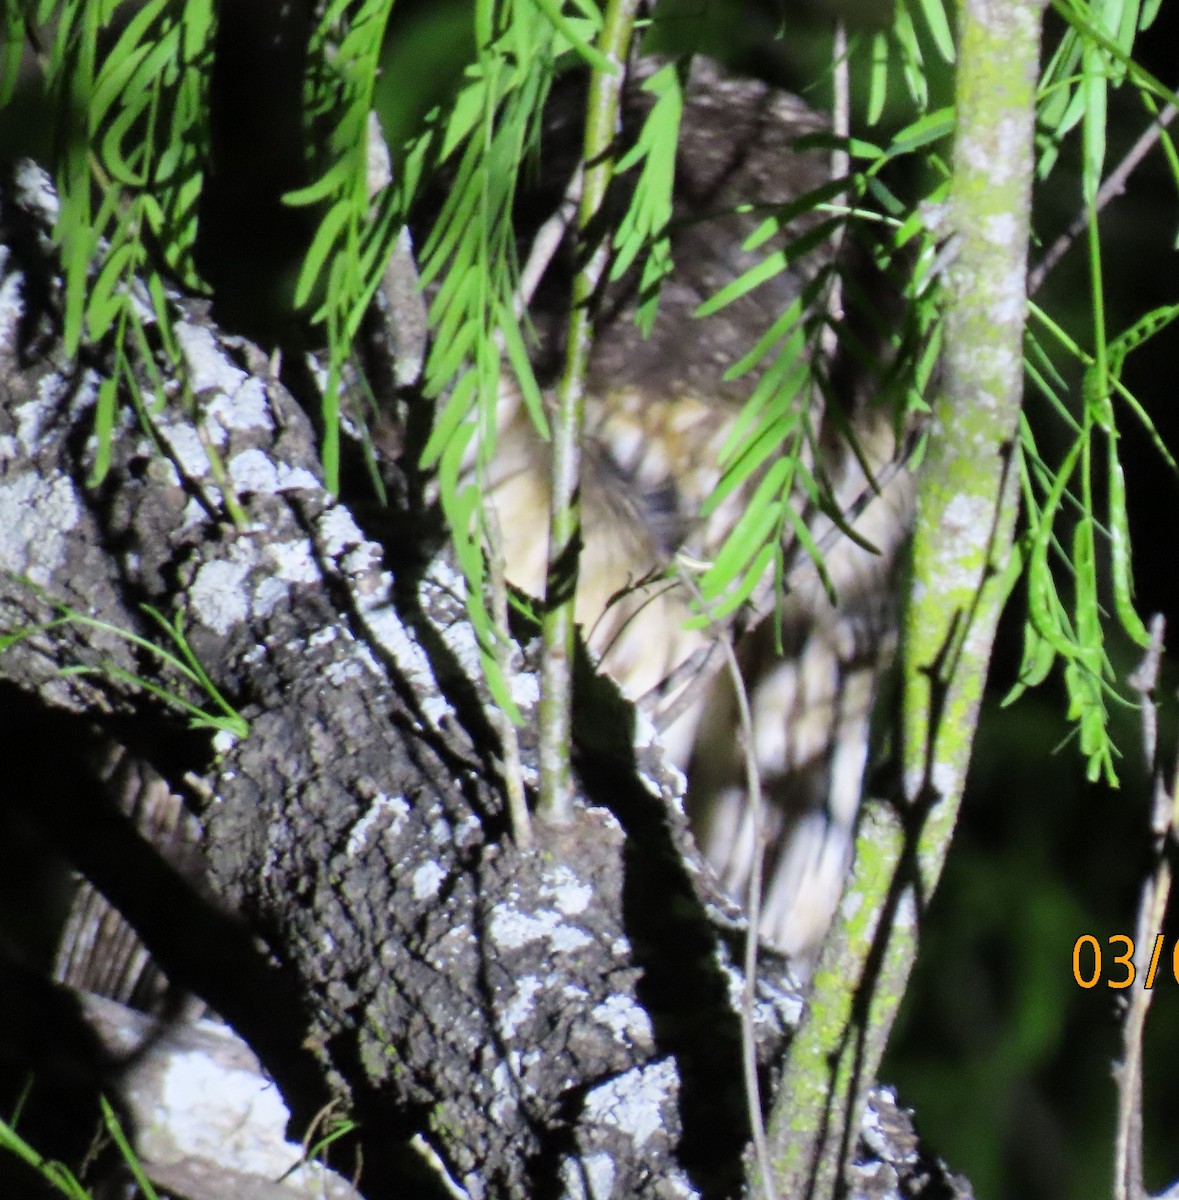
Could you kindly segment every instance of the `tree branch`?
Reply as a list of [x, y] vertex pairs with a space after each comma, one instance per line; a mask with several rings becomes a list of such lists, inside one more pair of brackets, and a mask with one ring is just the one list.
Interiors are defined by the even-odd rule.
[[857, 837], [855, 866], [839, 920], [814, 972], [812, 1003], [790, 1051], [769, 1127], [776, 1185], [782, 1195], [832, 1196], [852, 1155], [864, 1099], [874, 1078], [915, 957], [917, 923], [938, 881], [955, 824], [998, 617], [1006, 597], [1005, 577], [1017, 505], [1016, 431], [1022, 392], [1022, 344], [1040, 12], [1039, 0], [968, 0], [961, 6], [956, 138], [950, 221], [960, 244], [948, 275], [942, 389], [934, 404], [927, 455], [917, 482], [917, 510], [903, 638], [902, 793], [894, 803], [870, 802]]
[[[610, 244], [600, 239], [594, 246], [581, 246], [583, 259], [574, 277], [565, 364], [553, 420], [552, 467], [545, 608], [542, 623], [545, 651], [542, 669], [540, 783], [538, 815], [553, 823], [566, 823], [572, 817], [570, 764], [572, 668], [576, 632], [574, 620], [581, 532], [580, 457], [585, 417], [585, 390], [593, 332], [592, 306], [609, 258]], [[621, 117], [621, 95], [638, 0], [608, 0], [600, 38], [601, 49], [613, 70], [611, 74], [595, 69], [591, 75], [584, 140], [584, 167], [578, 211], [578, 234], [584, 238], [599, 215], [613, 171], [612, 149]]]

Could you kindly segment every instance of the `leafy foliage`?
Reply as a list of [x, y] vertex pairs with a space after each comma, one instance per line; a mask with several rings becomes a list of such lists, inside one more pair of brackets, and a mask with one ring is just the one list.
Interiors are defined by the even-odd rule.
[[131, 365], [134, 357], [151, 364], [155, 355], [146, 325], [153, 322], [171, 363], [180, 360], [164, 295], [164, 271], [195, 291], [201, 287], [192, 260], [206, 140], [207, 79], [211, 57], [212, 4], [206, 0], [178, 6], [166, 0], [149, 0], [119, 27], [120, 4], [93, 0], [44, 0], [6, 8], [10, 49], [0, 79], [0, 99], [11, 95], [25, 43], [39, 50], [42, 33], [50, 30], [51, 45], [39, 54], [45, 94], [57, 122], [55, 171], [60, 207], [56, 232], [66, 278], [64, 337], [67, 351], [75, 355], [82, 343], [110, 343], [114, 368], [100, 384], [97, 420], [98, 447], [92, 482], [99, 482], [106, 472], [119, 393], [129, 394], [142, 411], [145, 399]]
[[326, 327], [329, 373], [324, 391], [324, 469], [329, 490], [339, 490], [339, 404], [344, 365], [350, 360], [361, 320], [380, 282], [399, 228], [394, 189], [388, 183], [374, 196], [370, 195], [368, 130], [382, 42], [393, 0], [335, 0], [326, 6], [313, 33], [308, 56], [311, 65], [306, 84], [306, 120], [311, 130], [325, 130], [324, 135], [309, 138], [315, 182], [285, 197], [294, 206], [320, 205], [324, 212], [305, 255], [296, 288], [295, 303], [303, 307], [315, 299], [311, 320]]
[[[489, 679], [499, 703], [515, 711], [494, 652], [499, 637], [485, 598], [488, 554], [482, 502], [502, 390], [516, 388], [542, 431], [547, 418], [529, 360], [514, 220], [518, 184], [537, 148], [542, 111], [555, 75], [575, 64], [608, 69], [595, 47], [603, 17], [593, 0], [475, 0], [471, 7], [475, 51], [458, 90], [405, 148], [398, 177], [375, 192], [368, 177], [367, 129], [392, 0], [331, 0], [319, 7], [305, 84], [309, 184], [287, 199], [317, 212], [318, 225], [304, 256], [295, 296], [326, 336], [324, 467], [330, 487], [339, 487], [338, 399], [359, 326], [404, 221], [430, 179], [449, 171], [450, 193], [421, 249], [422, 283], [433, 290], [426, 390], [441, 402], [424, 463], [436, 469]], [[35, 63], [56, 126], [54, 171], [61, 203], [57, 228], [66, 278], [64, 322], [67, 349], [106, 345], [112, 368], [100, 384], [94, 483], [107, 468], [120, 395], [128, 396], [148, 422], [169, 375], [183, 374], [163, 289], [168, 274], [194, 292], [203, 288], [193, 261], [197, 210], [209, 148], [209, 81], [215, 17], [212, 1], [13, 0], [0, 16], [0, 106], [11, 100], [26, 59]], [[1132, 59], [1136, 34], [1155, 20], [1158, 0], [1053, 0], [1064, 26], [1044, 69], [1040, 92], [1038, 174], [1046, 181], [1060, 165], [1062, 147], [1079, 130], [1093, 321], [1086, 346], [1039, 310], [1027, 341], [1029, 376], [1068, 436], [1057, 454], [1038, 414], [1023, 423], [1021, 466], [1026, 526], [1019, 552], [1028, 598], [1024, 658], [1012, 699], [1061, 663], [1089, 774], [1116, 778], [1107, 709], [1116, 692], [1106, 642], [1105, 594], [1122, 634], [1141, 643], [1146, 633], [1134, 606], [1124, 482], [1117, 449], [1120, 423], [1128, 414], [1167, 454], [1144, 406], [1121, 382], [1125, 357], [1175, 319], [1171, 306], [1151, 309], [1118, 333], [1106, 329], [1098, 216], [1110, 88], [1133, 87], [1150, 113], [1172, 94]], [[877, 145], [857, 136], [829, 141], [848, 155], [848, 174], [768, 219], [745, 247], [756, 251], [799, 215], [814, 215], [801, 241], [775, 249], [701, 308], [712, 312], [816, 248], [872, 235], [882, 270], [904, 259], [907, 273], [905, 319], [889, 331], [881, 384], [903, 414], [921, 408], [940, 340], [937, 293], [939, 234], [895, 184], [911, 163], [936, 172], [929, 189], [935, 201], [945, 175], [936, 150], [951, 128], [952, 114], [935, 102], [934, 64], [954, 61], [951, 20], [940, 0], [901, 0], [887, 28], [852, 36], [846, 70], [865, 81], [863, 124], [896, 128]], [[699, 584], [713, 618], [736, 611], [772, 577], [783, 587], [789, 570], [783, 548], [793, 540], [823, 567], [799, 508], [835, 511], [827, 483], [814, 469], [815, 416], [829, 387], [823, 345], [853, 341], [852, 322], [828, 308], [834, 290], [872, 319], [833, 257], [733, 370], [759, 374], [724, 456], [724, 477], [712, 505], [747, 487], [751, 502]], [[619, 171], [635, 173], [634, 199], [612, 235], [615, 279], [641, 261], [639, 326], [649, 330], [671, 262], [668, 236], [676, 134], [682, 107], [679, 73], [670, 65], [646, 81], [655, 103]], [[135, 360], [154, 371], [150, 395], [130, 366]], [[1179, 156], [1164, 132], [1162, 150], [1178, 180]], [[1066, 381], [1079, 369], [1080, 390]]]
[[[1111, 0], [1096, 4], [1064, 3], [1055, 6], [1068, 24], [1045, 69], [1040, 87], [1038, 175], [1046, 179], [1057, 165], [1063, 140], [1081, 126], [1081, 201], [1085, 212], [1092, 322], [1090, 349], [1084, 348], [1044, 312], [1034, 307], [1027, 347], [1029, 376], [1065, 428], [1068, 446], [1058, 464], [1045, 461], [1031, 420], [1022, 423], [1022, 483], [1027, 526], [1019, 547], [1029, 600], [1019, 680], [1008, 696], [1008, 703], [1047, 677], [1057, 660], [1063, 660], [1070, 718], [1075, 721], [1089, 776], [1116, 784], [1115, 749], [1109, 733], [1108, 703], [1119, 697], [1106, 645], [1103, 596], [1108, 586], [1118, 627], [1139, 646], [1147, 645], [1147, 632], [1134, 606], [1124, 474], [1118, 451], [1120, 406], [1143, 425], [1173, 470], [1174, 464], [1143, 405], [1120, 381], [1125, 358], [1176, 318], [1174, 305], [1153, 309], [1113, 337], [1106, 327], [1101, 238], [1098, 225], [1099, 191], [1105, 166], [1109, 88], [1131, 83], [1148, 103], [1171, 94], [1131, 59], [1135, 34], [1154, 18], [1134, 0]], [[1054, 362], [1053, 352], [1066, 354], [1082, 372], [1079, 398]], [[1178, 183], [1173, 149], [1167, 157]]]
[[248, 736], [249, 724], [233, 707], [217, 688], [189, 645], [183, 631], [183, 614], [179, 611], [171, 621], [151, 605], [141, 605], [144, 615], [163, 632], [172, 649], [131, 631], [100, 621], [51, 598], [28, 579], [21, 580], [41, 598], [49, 602], [60, 614], [51, 624], [26, 627], [0, 635], [0, 654], [13, 645], [56, 625], [72, 624], [113, 634], [172, 670], [194, 691], [205, 695], [212, 702], [212, 711], [204, 709], [177, 691], [172, 691], [107, 661], [94, 666], [76, 665], [62, 669], [61, 674], [69, 676], [101, 674], [152, 694], [188, 717], [189, 727], [227, 733], [238, 739]]
[[[483, 502], [487, 469], [495, 452], [498, 404], [503, 386], [516, 386], [538, 428], [547, 435], [547, 422], [525, 344], [513, 217], [517, 186], [539, 141], [541, 117], [552, 80], [562, 63], [577, 57], [597, 67], [605, 65], [591, 46], [602, 22], [597, 7], [583, 0], [568, 17], [557, 4], [482, 0], [474, 6], [477, 60], [467, 68], [464, 85], [448, 108], [437, 110], [425, 132], [408, 149], [401, 186], [406, 212], [424, 179], [449, 164], [455, 173], [449, 195], [423, 246], [420, 265], [423, 285], [438, 284], [429, 311], [435, 339], [426, 366], [426, 393], [444, 398], [424, 454], [424, 466], [438, 468], [442, 504], [467, 583], [468, 609], [481, 648], [486, 678], [499, 705], [514, 717], [518, 714], [495, 654], [495, 641], [507, 635], [495, 628], [485, 596], [487, 534]], [[504, 383], [508, 370], [514, 383]]]
[[[0, 1148], [26, 1163], [52, 1191], [73, 1200], [92, 1200], [93, 1194], [64, 1163], [44, 1158], [17, 1130], [17, 1117], [10, 1123], [0, 1118]], [[100, 1097], [102, 1121], [105, 1132], [116, 1146], [128, 1170], [144, 1200], [158, 1200], [158, 1193], [148, 1178], [125, 1133], [112, 1106], [104, 1097]]]

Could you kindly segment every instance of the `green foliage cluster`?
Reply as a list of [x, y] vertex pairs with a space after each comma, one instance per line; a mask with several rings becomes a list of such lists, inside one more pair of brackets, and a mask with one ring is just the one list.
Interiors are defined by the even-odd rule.
[[[531, 365], [514, 222], [517, 186], [535, 155], [544, 105], [556, 75], [567, 69], [611, 70], [597, 48], [603, 13], [591, 0], [471, 0], [472, 55], [457, 89], [398, 150], [399, 175], [375, 193], [369, 180], [366, 136], [393, 0], [334, 0], [319, 7], [304, 81], [309, 184], [287, 198], [317, 214], [295, 293], [327, 344], [324, 465], [330, 487], [339, 487], [338, 395], [363, 314], [380, 281], [391, 247], [427, 183], [441, 171], [450, 172], [450, 192], [419, 252], [422, 283], [431, 289], [432, 342], [424, 388], [440, 402], [424, 465], [436, 468], [492, 690], [510, 712], [514, 710], [493, 651], [499, 638], [488, 603], [484, 479], [495, 445], [497, 407], [505, 387], [518, 388], [539, 430], [547, 423]], [[209, 82], [216, 14], [211, 0], [14, 0], [3, 8], [0, 106], [12, 98], [19, 76], [32, 62], [56, 121], [53, 168], [61, 203], [57, 232], [66, 275], [65, 338], [70, 353], [84, 342], [107, 345], [113, 368], [101, 384], [95, 482], [106, 469], [120, 395], [150, 407], [131, 363], [146, 365], [157, 404], [180, 373], [164, 286], [166, 276], [200, 292], [194, 257], [197, 206], [209, 153]], [[1136, 642], [1146, 633], [1133, 607], [1124, 482], [1116, 448], [1122, 412], [1143, 423], [1167, 455], [1144, 407], [1120, 380], [1126, 356], [1175, 318], [1175, 307], [1154, 308], [1119, 333], [1105, 329], [1098, 206], [1110, 88], [1132, 86], [1149, 111], [1172, 94], [1132, 59], [1134, 36], [1156, 18], [1159, 0], [1054, 0], [1063, 30], [1050, 51], [1040, 90], [1040, 177], [1051, 175], [1065, 140], [1080, 127], [1093, 323], [1087, 349], [1038, 308], [1028, 339], [1029, 376], [1068, 430], [1070, 445], [1059, 458], [1046, 450], [1037, 421], [1024, 421], [1021, 462], [1026, 523], [1017, 563], [1029, 594], [1024, 659], [1013, 698], [1061, 662], [1090, 775], [1116, 779], [1107, 708], [1117, 694], [1105, 642], [1104, 594], [1110, 591], [1117, 625]], [[888, 348], [880, 388], [896, 400], [899, 423], [921, 406], [940, 342], [936, 281], [943, 251], [927, 215], [893, 180], [924, 173], [922, 186], [936, 203], [948, 174], [939, 150], [952, 125], [952, 111], [931, 101], [932, 60], [953, 60], [952, 24], [940, 0], [903, 0], [887, 27], [851, 34], [847, 67], [863, 88], [862, 129], [890, 130], [875, 143], [862, 136], [827, 141], [850, 156], [847, 175], [767, 218], [745, 247], [756, 251], [802, 212], [819, 215], [798, 243], [769, 250], [759, 265], [704, 304], [701, 316], [722, 306], [824, 242], [868, 239], [883, 270], [907, 256], [906, 314], [898, 327], [877, 329]], [[824, 481], [811, 470], [815, 405], [829, 386], [819, 346], [833, 334], [850, 345], [853, 327], [826, 311], [832, 287], [876, 320], [834, 257], [732, 370], [760, 374], [724, 454], [725, 475], [713, 505], [739, 487], [752, 491], [741, 520], [699, 583], [712, 618], [734, 612], [770, 574], [786, 587], [784, 549], [790, 533], [821, 566], [822, 554], [799, 514], [799, 499], [835, 513]], [[656, 99], [633, 147], [616, 167], [635, 176], [634, 199], [612, 236], [615, 277], [642, 261], [640, 324], [648, 329], [671, 264], [668, 231], [681, 76], [669, 66], [646, 83]], [[1080, 396], [1071, 396], [1061, 356], [1082, 369]], [[1162, 147], [1176, 177], [1179, 159], [1164, 133]], [[659, 6], [647, 35], [658, 42]]]
[[[70, 1200], [93, 1200], [93, 1192], [84, 1185], [67, 1165], [58, 1161], [47, 1159], [17, 1131], [21, 1104], [10, 1122], [0, 1119], [0, 1147], [25, 1163], [43, 1182], [52, 1194], [59, 1194]], [[159, 1195], [147, 1176], [126, 1135], [112, 1106], [105, 1097], [100, 1097], [103, 1130], [116, 1147], [140, 1195], [146, 1200], [158, 1200]]]
[[[1047, 460], [1031, 419], [1022, 420], [1021, 478], [1026, 526], [1014, 565], [1024, 576], [1028, 600], [1023, 659], [1009, 702], [1045, 679], [1058, 660], [1063, 661], [1069, 704], [1090, 778], [1117, 784], [1108, 703], [1122, 701], [1106, 647], [1105, 596], [1111, 592], [1116, 623], [1137, 645], [1146, 646], [1149, 635], [1134, 607], [1124, 473], [1118, 450], [1119, 409], [1142, 424], [1173, 472], [1176, 465], [1143, 405], [1120, 379], [1126, 357], [1171, 323], [1179, 312], [1174, 304], [1154, 308], [1116, 334], [1107, 329], [1099, 221], [1099, 191], [1106, 165], [1106, 137], [1110, 88], [1128, 85], [1137, 91], [1147, 114], [1158, 114], [1157, 100], [1170, 101], [1174, 95], [1131, 58], [1135, 36], [1153, 22], [1160, 5], [1136, 0], [1106, 0], [1096, 3], [1063, 0], [1053, 5], [1066, 26], [1042, 73], [1038, 109], [1038, 178], [1047, 179], [1059, 160], [1062, 143], [1079, 124], [1081, 131], [1081, 191], [1090, 284], [1091, 339], [1088, 349], [1077, 342], [1049, 314], [1033, 304], [1027, 338], [1028, 377], [1062, 423], [1069, 445], [1059, 462]], [[1179, 159], [1165, 128], [1159, 138], [1174, 181], [1179, 185]], [[1057, 360], [1062, 355], [1082, 372], [1079, 399]], [[1104, 497], [1097, 483], [1104, 474]]]
[[[494, 647], [507, 633], [496, 629], [487, 601], [485, 475], [495, 451], [498, 410], [502, 387], [516, 386], [538, 428], [547, 436], [548, 424], [526, 346], [514, 223], [516, 189], [539, 145], [543, 108], [558, 69], [574, 60], [607, 66], [592, 44], [600, 29], [602, 16], [595, 5], [582, 0], [568, 16], [556, 2], [478, 0], [473, 11], [476, 59], [465, 70], [462, 86], [451, 102], [432, 111], [425, 130], [407, 147], [400, 186], [406, 215], [420, 187], [437, 171], [450, 166], [455, 175], [447, 199], [420, 251], [422, 286], [437, 285], [430, 309], [433, 342], [425, 370], [425, 391], [443, 399], [423, 459], [425, 467], [438, 467], [442, 504], [466, 580], [468, 609], [481, 649], [486, 679], [501, 709], [519, 718]], [[515, 383], [504, 383], [507, 370]]]
[[[424, 464], [436, 470], [492, 692], [507, 711], [515, 710], [494, 650], [499, 638], [488, 599], [488, 533], [482, 501], [503, 391], [515, 387], [542, 432], [546, 408], [533, 373], [515, 223], [519, 181], [534, 163], [546, 99], [562, 70], [611, 71], [599, 51], [603, 12], [592, 0], [470, 0], [471, 53], [457, 86], [397, 148], [397, 177], [374, 191], [365, 140], [394, 0], [331, 0], [318, 6], [304, 83], [308, 184], [286, 198], [316, 215], [295, 294], [327, 347], [324, 465], [330, 487], [339, 487], [339, 397], [362, 317], [381, 280], [393, 244], [433, 178], [447, 172], [450, 190], [418, 252], [423, 285], [431, 290], [432, 344], [423, 386], [439, 405]], [[861, 101], [851, 136], [816, 139], [847, 158], [846, 173], [763, 221], [744, 249], [765, 252], [759, 264], [705, 303], [699, 315], [711, 313], [822, 245], [858, 240], [905, 293], [900, 322], [876, 312], [834, 255], [731, 370], [758, 380], [723, 452], [724, 476], [712, 505], [743, 487], [751, 493], [742, 518], [699, 582], [710, 619], [733, 613], [770, 576], [787, 587], [785, 545], [792, 535], [821, 567], [822, 552], [799, 515], [799, 499], [842, 520], [814, 467], [815, 413], [831, 391], [824, 348], [833, 338], [862, 355], [902, 427], [923, 410], [942, 339], [938, 281], [955, 241], [935, 220], [951, 168], [943, 159], [955, 114], [939, 95], [938, 75], [953, 58], [952, 22], [940, 0], [899, 0], [886, 27], [850, 34], [846, 62]], [[1028, 407], [1018, 449], [1024, 522], [1008, 584], [1027, 590], [1023, 659], [1011, 701], [1061, 666], [1079, 746], [1091, 777], [1117, 780], [1110, 708], [1121, 701], [1108, 644], [1110, 637], [1145, 643], [1147, 633], [1134, 605], [1125, 482], [1118, 444], [1127, 419], [1142, 425], [1171, 469], [1178, 471], [1143, 402], [1123, 382], [1125, 360], [1179, 316], [1179, 305], [1160, 305], [1108, 329], [1099, 218], [1111, 91], [1132, 90], [1148, 117], [1175, 96], [1134, 60], [1135, 39], [1158, 17], [1160, 0], [1051, 0], [1055, 18], [1039, 92], [1038, 177], [1044, 183], [1068, 169], [1070, 139], [1078, 141], [1092, 325], [1084, 339], [1034, 303], [1026, 341], [1028, 376], [1043, 403]], [[120, 401], [133, 402], [145, 424], [170, 394], [190, 404], [164, 284], [170, 279], [199, 294], [204, 286], [194, 261], [198, 205], [210, 152], [210, 80], [216, 17], [213, 0], [9, 0], [0, 9], [0, 113], [31, 72], [55, 119], [52, 168], [61, 201], [56, 235], [65, 271], [64, 328], [68, 353], [99, 343], [112, 367], [100, 386], [94, 483], [104, 476]], [[633, 201], [610, 236], [615, 279], [641, 263], [640, 326], [649, 328], [672, 266], [668, 231], [683, 77], [673, 64], [646, 81], [654, 102], [633, 146], [614, 169], [634, 176]], [[212, 713], [189, 707], [190, 719], [243, 731], [188, 651], [177, 623], [149, 613], [167, 631], [169, 664], [213, 700]], [[866, 323], [884, 349], [882, 370], [855, 330]], [[1179, 154], [1164, 130], [1159, 147], [1178, 185]], [[805, 214], [803, 238], [782, 247], [780, 230]], [[827, 300], [837, 288], [855, 319], [835, 316]], [[0, 1142], [23, 1157], [32, 1154], [0, 1126]], [[641, 37], [658, 41], [661, 5]]]

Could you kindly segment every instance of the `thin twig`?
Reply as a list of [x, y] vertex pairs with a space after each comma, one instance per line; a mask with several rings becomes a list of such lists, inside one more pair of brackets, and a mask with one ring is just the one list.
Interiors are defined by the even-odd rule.
[[[1099, 213], [1117, 195], [1122, 193], [1130, 175], [1161, 137], [1163, 132], [1179, 112], [1175, 105], [1168, 103], [1138, 139], [1098, 190], [1094, 199], [1092, 212]], [[1027, 293], [1029, 297], [1036, 294], [1050, 271], [1056, 266], [1074, 242], [1087, 227], [1090, 219], [1090, 210], [1087, 206], [1078, 212], [1071, 224], [1056, 240], [1029, 275]]]
[[1152, 792], [1153, 870], [1143, 882], [1135, 930], [1134, 969], [1123, 1025], [1123, 1057], [1115, 1073], [1118, 1098], [1114, 1169], [1114, 1200], [1140, 1200], [1144, 1195], [1142, 1156], [1143, 1121], [1142, 1094], [1143, 1039], [1147, 1015], [1153, 995], [1151, 974], [1157, 958], [1157, 946], [1171, 886], [1171, 869], [1166, 847], [1175, 824], [1179, 779], [1175, 780], [1168, 796], [1159, 766], [1157, 739], [1157, 712], [1154, 698], [1163, 651], [1164, 620], [1158, 613], [1151, 621], [1150, 642], [1142, 662], [1128, 682], [1140, 694], [1143, 720], [1143, 746]]
[[[844, 145], [832, 151], [831, 160], [832, 178], [836, 180], [846, 179], [850, 170], [850, 154], [845, 145], [850, 133], [850, 87], [848, 49], [846, 27], [841, 18], [835, 22], [833, 46], [833, 86], [832, 131], [836, 138], [844, 140]], [[838, 269], [832, 272], [826, 303], [827, 321], [824, 326], [822, 337], [823, 350], [827, 358], [833, 357], [838, 339], [837, 328], [843, 318], [842, 277]], [[831, 238], [833, 262], [838, 259], [846, 231], [846, 224], [840, 223]], [[847, 191], [832, 198], [831, 204], [837, 208], [847, 208]]]
[[[483, 527], [486, 546], [493, 622], [494, 653], [497, 667], [505, 681], [515, 678], [517, 650], [509, 631], [507, 587], [505, 576], [505, 556], [501, 529], [494, 497], [485, 491], [486, 499], [483, 512]], [[532, 847], [531, 823], [524, 790], [518, 732], [513, 715], [496, 706], [495, 717], [499, 726], [503, 756], [503, 779], [512, 834], [516, 846], [521, 852]]]
[[764, 857], [764, 818], [761, 780], [748, 695], [728, 627], [713, 620], [703, 597], [681, 561], [677, 558], [676, 567], [679, 578], [708, 619], [715, 641], [721, 648], [737, 705], [742, 738], [754, 845], [746, 903], [748, 926], [746, 936], [741, 1014], [743, 1073], [747, 1107], [758, 1170], [765, 1200], [776, 1200], [757, 1072], [754, 1014]]
[[[580, 456], [585, 414], [585, 388], [593, 329], [592, 303], [609, 258], [609, 243], [600, 240], [574, 274], [565, 366], [552, 423], [552, 472], [545, 605], [542, 621], [543, 647], [539, 733], [540, 794], [537, 814], [551, 823], [567, 823], [572, 816], [571, 761], [571, 698], [575, 632], [574, 615], [581, 533], [580, 506]], [[578, 235], [584, 238], [601, 209], [613, 171], [612, 149], [619, 119], [624, 70], [639, 0], [608, 0], [598, 46], [612, 70], [594, 70], [590, 81], [583, 155], [585, 167], [578, 209]]]
[[523, 316], [531, 302], [540, 283], [562, 241], [575, 221], [578, 208], [578, 199], [582, 192], [584, 177], [584, 168], [580, 164], [569, 180], [567, 188], [556, 210], [541, 226], [534, 238], [527, 259], [521, 272], [516, 294], [515, 311], [518, 318]]

